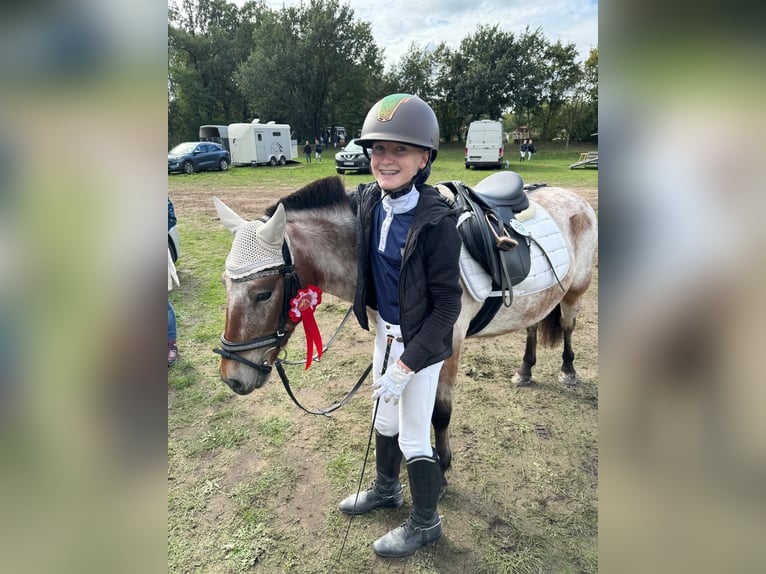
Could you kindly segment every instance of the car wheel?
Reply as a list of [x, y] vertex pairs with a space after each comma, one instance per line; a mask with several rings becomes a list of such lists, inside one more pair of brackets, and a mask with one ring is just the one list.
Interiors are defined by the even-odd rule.
[[337, 173], [340, 174], [344, 174], [345, 172], [345, 170], [338, 168], [336, 168]]
[[227, 170], [229, 166], [229, 162], [224, 158], [222, 158], [219, 162], [219, 168], [222, 172]]
[[194, 166], [192, 162], [187, 160], [183, 164], [183, 169], [184, 173], [189, 174], [195, 173], [194, 172]]
[[286, 158], [283, 156], [281, 156], [279, 160], [279, 164], [282, 166], [284, 166], [286, 163]]
[[277, 162], [275, 157], [272, 156], [269, 161], [269, 165], [273, 167], [274, 166], [275, 166]]

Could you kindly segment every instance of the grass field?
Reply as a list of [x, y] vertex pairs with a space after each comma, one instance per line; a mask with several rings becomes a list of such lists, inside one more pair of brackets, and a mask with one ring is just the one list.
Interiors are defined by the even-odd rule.
[[[299, 160], [282, 167], [234, 167], [226, 172], [206, 172], [189, 175], [176, 174], [168, 177], [171, 199], [174, 190], [182, 190], [191, 187], [198, 189], [246, 189], [254, 185], [283, 189], [297, 189], [311, 180], [335, 174], [334, 153], [339, 150], [330, 148], [325, 150], [321, 164], [312, 159], [312, 164], [305, 164], [302, 155]], [[590, 168], [567, 169], [569, 165], [577, 161], [581, 151], [592, 151], [590, 147], [570, 145], [568, 150], [557, 144], [540, 144], [531, 161], [519, 162], [517, 146], [509, 144], [505, 150], [505, 157], [510, 169], [520, 174], [526, 183], [545, 181], [549, 184], [574, 189], [597, 189], [598, 171]], [[496, 171], [490, 170], [465, 169], [463, 161], [464, 147], [459, 142], [441, 146], [429, 181], [434, 182], [460, 179], [471, 186]], [[346, 173], [343, 177], [348, 188], [371, 180], [371, 174]]]
[[[561, 349], [539, 350], [534, 385], [520, 389], [509, 382], [523, 352], [523, 334], [467, 341], [461, 358], [451, 431], [454, 456], [449, 489], [440, 503], [445, 533], [440, 543], [404, 560], [384, 560], [373, 555], [370, 542], [404, 520], [411, 506], [405, 489], [405, 507], [354, 518], [342, 557], [338, 558], [348, 521], [336, 511], [337, 501], [355, 490], [365, 457], [371, 408], [368, 389], [364, 389], [331, 418], [307, 416], [291, 403], [276, 377], [251, 395], [239, 398], [221, 382], [217, 373], [218, 357], [211, 352], [223, 330], [225, 294], [219, 278], [232, 238], [217, 220], [211, 197], [216, 195], [251, 220], [280, 197], [318, 178], [334, 174], [333, 150], [325, 150], [322, 164], [292, 164], [282, 167], [234, 168], [228, 171], [168, 176], [169, 194], [176, 208], [183, 251], [178, 266], [181, 287], [170, 293], [178, 318], [180, 360], [168, 373], [168, 571], [173, 572], [339, 573], [380, 572], [435, 573], [589, 573], [597, 571], [598, 395], [598, 273], [587, 295], [573, 339], [580, 385], [566, 389], [556, 382]], [[322, 361], [305, 372], [301, 366], [288, 369], [292, 385], [303, 403], [315, 409], [337, 401], [353, 384], [371, 359], [372, 337], [350, 321]], [[584, 149], [541, 148], [532, 161], [518, 164], [516, 147], [507, 148], [511, 166], [528, 182], [542, 181], [578, 190], [597, 208], [597, 170], [568, 170]], [[494, 172], [463, 169], [462, 146], [452, 145], [441, 149], [430, 182], [460, 179], [471, 185]], [[349, 306], [327, 295], [317, 316], [321, 332], [327, 340]], [[370, 174], [341, 176], [347, 188], [372, 180]], [[288, 344], [289, 358], [298, 359], [305, 347], [299, 337]], [[371, 479], [369, 462], [364, 485]]]

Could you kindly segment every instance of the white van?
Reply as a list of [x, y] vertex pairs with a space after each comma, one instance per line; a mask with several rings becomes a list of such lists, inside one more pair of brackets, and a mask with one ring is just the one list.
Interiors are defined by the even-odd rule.
[[492, 120], [481, 120], [470, 123], [466, 139], [465, 156], [465, 168], [474, 167], [482, 167], [499, 168], [503, 167], [504, 145], [504, 137], [501, 122]]

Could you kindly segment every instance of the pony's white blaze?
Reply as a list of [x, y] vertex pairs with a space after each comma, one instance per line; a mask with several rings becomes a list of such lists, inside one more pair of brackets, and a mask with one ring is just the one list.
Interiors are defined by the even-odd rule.
[[[502, 306], [486, 327], [475, 336], [486, 337], [526, 329], [527, 339], [523, 360], [512, 380], [520, 385], [531, 384], [539, 330], [541, 343], [550, 345], [564, 338], [560, 380], [566, 384], [577, 383], [571, 339], [581, 298], [590, 285], [597, 243], [597, 225], [594, 211], [579, 195], [565, 189], [542, 187], [529, 194], [531, 200], [544, 207], [561, 231], [569, 257], [569, 269], [559, 284], [531, 293], [515, 296], [510, 307]], [[281, 200], [264, 233], [262, 227], [256, 231], [257, 240], [268, 243], [272, 248], [285, 239], [290, 246], [296, 271], [303, 287], [310, 283], [349, 302], [353, 299], [358, 268], [355, 217], [349, 197], [338, 177], [332, 177], [317, 181]], [[225, 280], [227, 295], [227, 333], [237, 338], [234, 342], [246, 341], [275, 331], [285, 290], [276, 286], [275, 277], [257, 277], [238, 281]], [[453, 354], [442, 367], [432, 420], [441, 467], [445, 471], [452, 463], [448, 429], [452, 410], [452, 391], [456, 378], [461, 347], [471, 321], [483, 306], [464, 289], [461, 313], [454, 328]], [[265, 383], [268, 375], [224, 357], [219, 368], [223, 379], [238, 393], [245, 394]], [[234, 233], [250, 224], [216, 198], [216, 207], [225, 226]], [[253, 304], [254, 293], [268, 283], [275, 292], [269, 301]], [[264, 353], [257, 349], [241, 353], [249, 360], [262, 363]]]

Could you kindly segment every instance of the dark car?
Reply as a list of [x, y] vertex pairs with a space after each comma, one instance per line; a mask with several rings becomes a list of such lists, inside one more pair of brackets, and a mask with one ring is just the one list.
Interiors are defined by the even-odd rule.
[[347, 171], [355, 170], [361, 172], [370, 172], [370, 160], [364, 153], [362, 147], [356, 144], [356, 140], [352, 138], [340, 152], [336, 153], [335, 158], [336, 170], [338, 174], [343, 174]]
[[184, 142], [171, 149], [168, 153], [168, 173], [181, 172], [189, 174], [199, 171], [215, 169], [225, 171], [230, 167], [230, 154], [222, 145], [212, 142]]

